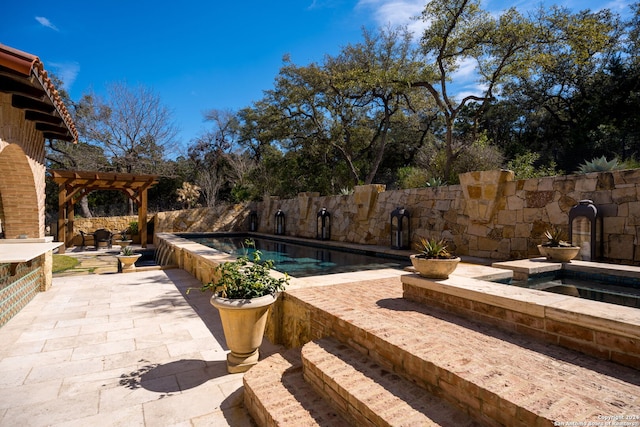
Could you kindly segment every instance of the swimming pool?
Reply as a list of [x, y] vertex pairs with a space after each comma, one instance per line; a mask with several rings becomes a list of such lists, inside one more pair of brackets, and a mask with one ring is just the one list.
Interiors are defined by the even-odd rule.
[[272, 239], [261, 236], [257, 237], [246, 234], [212, 233], [208, 234], [185, 234], [178, 234], [178, 236], [232, 255], [240, 255], [252, 250], [243, 246], [245, 241], [248, 237], [255, 242], [255, 249], [262, 251], [262, 259], [274, 260], [274, 269], [298, 278], [330, 274], [387, 268], [402, 269], [410, 265], [409, 259], [405, 257], [395, 257], [390, 255], [352, 249], [342, 249], [314, 242], [288, 241], [284, 239]]
[[546, 273], [533, 275], [526, 281], [510, 283], [513, 285], [550, 292], [630, 307], [640, 308], [640, 279], [636, 278], [604, 274], [593, 274], [566, 269]]

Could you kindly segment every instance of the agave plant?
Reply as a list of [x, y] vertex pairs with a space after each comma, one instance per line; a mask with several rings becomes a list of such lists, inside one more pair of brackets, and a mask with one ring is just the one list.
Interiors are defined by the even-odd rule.
[[127, 246], [121, 249], [120, 255], [127, 256], [131, 256], [135, 255], [135, 253], [132, 248], [133, 247]]
[[423, 258], [432, 258], [445, 259], [452, 258], [452, 256], [448, 250], [445, 240], [443, 239], [438, 240], [434, 239], [429, 239], [421, 238], [418, 246], [419, 256]]
[[625, 168], [625, 164], [619, 162], [618, 158], [613, 158], [612, 160], [608, 161], [604, 155], [600, 158], [595, 158], [580, 165], [577, 172], [584, 174], [594, 172], [611, 171]]
[[543, 246], [552, 247], [568, 247], [573, 246], [567, 242], [564, 233], [559, 227], [554, 227], [545, 231], [545, 237], [548, 239], [546, 243], [543, 244]]
[[440, 177], [432, 177], [427, 180], [426, 185], [428, 187], [437, 187], [444, 186], [448, 183], [445, 180]]

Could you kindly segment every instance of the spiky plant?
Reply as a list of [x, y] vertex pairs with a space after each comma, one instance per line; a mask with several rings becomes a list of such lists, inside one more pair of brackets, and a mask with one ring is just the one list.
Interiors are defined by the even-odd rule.
[[423, 258], [430, 258], [445, 259], [452, 258], [452, 256], [448, 250], [446, 243], [444, 239], [436, 240], [438, 239], [430, 239], [420, 238], [420, 242], [417, 247], [419, 252], [419, 256]]
[[438, 187], [443, 186], [447, 184], [445, 180], [440, 177], [430, 177], [426, 183], [427, 188], [428, 187]]
[[543, 244], [543, 246], [554, 247], [569, 247], [572, 245], [567, 242], [564, 233], [559, 227], [553, 227], [545, 231], [545, 237], [548, 239], [546, 243]]
[[585, 174], [587, 173], [609, 171], [622, 169], [626, 166], [624, 163], [620, 163], [618, 159], [614, 157], [611, 161], [607, 160], [605, 156], [600, 157], [602, 158], [595, 158], [580, 165], [577, 172]]
[[347, 187], [344, 187], [340, 189], [339, 195], [346, 196], [350, 195], [354, 193], [354, 190]]
[[132, 248], [133, 247], [128, 246], [126, 246], [122, 248], [120, 254], [124, 256], [131, 256], [135, 255], [135, 253]]

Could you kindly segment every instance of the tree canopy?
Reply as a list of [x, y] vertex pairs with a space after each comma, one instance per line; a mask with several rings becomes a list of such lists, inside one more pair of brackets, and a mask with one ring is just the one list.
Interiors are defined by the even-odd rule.
[[[608, 9], [576, 11], [552, 5], [524, 15], [514, 7], [496, 15], [483, 10], [479, 0], [434, 0], [427, 3], [419, 17], [425, 30], [416, 36], [403, 27], [363, 29], [361, 41], [343, 46], [336, 55], [325, 55], [321, 61], [299, 65], [286, 54], [272, 87], [265, 90], [263, 97], [238, 111], [210, 110], [204, 114], [211, 127], [190, 143], [185, 155], [169, 161], [165, 156], [175, 142], [175, 131], [170, 112], [151, 89], [118, 83], [111, 85], [105, 100], [90, 92], [74, 104], [81, 143], [74, 147], [55, 141], [49, 143], [48, 157], [52, 164], [67, 167], [163, 174], [163, 205], [178, 206], [176, 191], [185, 181], [200, 187], [200, 204], [211, 206], [217, 201], [241, 201], [274, 195], [288, 197], [304, 191], [317, 191], [323, 194], [345, 193], [358, 184], [383, 183], [392, 188], [457, 182], [459, 172], [513, 166], [521, 177], [576, 171], [583, 162], [602, 156], [635, 165], [640, 143], [640, 5], [634, 3], [630, 16], [624, 18]], [[475, 80], [463, 87], [460, 82], [470, 70]]]

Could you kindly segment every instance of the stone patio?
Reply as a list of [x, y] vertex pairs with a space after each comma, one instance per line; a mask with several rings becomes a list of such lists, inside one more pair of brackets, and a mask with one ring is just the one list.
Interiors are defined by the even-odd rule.
[[[242, 374], [229, 375], [226, 370], [226, 349], [217, 311], [210, 306], [207, 295], [197, 291], [185, 294], [187, 287], [200, 286], [192, 276], [181, 270], [145, 271], [128, 274], [112, 274], [117, 268], [111, 254], [88, 251], [79, 256], [83, 260], [77, 271], [54, 277], [52, 289], [38, 295], [0, 330], [0, 426], [76, 426], [99, 425], [152, 426], [182, 425], [205, 426], [249, 426], [254, 425], [242, 405]], [[280, 349], [266, 341], [260, 351], [266, 356]]]

